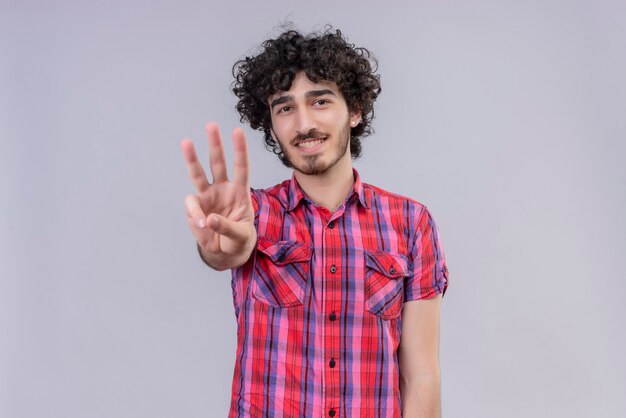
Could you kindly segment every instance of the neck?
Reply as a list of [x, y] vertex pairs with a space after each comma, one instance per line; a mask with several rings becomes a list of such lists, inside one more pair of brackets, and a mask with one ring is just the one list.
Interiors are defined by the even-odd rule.
[[338, 209], [350, 192], [354, 184], [354, 175], [352, 169], [351, 159], [346, 159], [345, 163], [342, 161], [334, 166], [324, 173], [320, 175], [307, 175], [295, 170], [295, 176], [298, 183], [309, 199], [318, 205], [324, 207], [332, 212]]

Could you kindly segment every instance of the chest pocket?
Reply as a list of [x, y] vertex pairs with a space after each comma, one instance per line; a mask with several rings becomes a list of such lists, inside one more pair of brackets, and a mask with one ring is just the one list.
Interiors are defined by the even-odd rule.
[[311, 247], [298, 241], [273, 241], [265, 237], [259, 237], [257, 243], [257, 251], [251, 285], [251, 291], [256, 299], [271, 306], [278, 307], [291, 307], [302, 305], [310, 270]]
[[365, 251], [365, 258], [366, 276], [364, 289], [365, 295], [365, 309], [370, 312], [384, 319], [393, 319], [400, 316], [404, 299], [404, 277], [409, 275], [406, 258], [400, 254], [388, 252], [373, 252]]

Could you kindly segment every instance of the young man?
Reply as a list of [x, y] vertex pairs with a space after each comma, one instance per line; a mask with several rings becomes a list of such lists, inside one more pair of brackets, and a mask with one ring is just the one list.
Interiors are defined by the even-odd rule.
[[370, 133], [374, 101], [380, 92], [380, 83], [368, 51], [348, 44], [339, 31], [305, 36], [291, 30], [263, 43], [263, 51], [234, 65], [234, 91], [239, 99], [237, 107], [243, 121], [264, 132], [266, 145], [294, 172], [292, 178], [266, 190], [249, 189], [247, 145], [242, 129], [233, 130], [234, 162], [233, 180], [228, 179], [221, 137], [215, 124], [207, 125], [213, 183], [209, 183], [189, 139], [180, 144], [198, 194], [186, 196], [185, 204], [188, 220], [204, 262], [217, 270], [232, 269], [233, 298], [238, 327], [238, 344], [229, 417], [440, 417], [439, 316], [441, 299], [447, 287], [447, 271], [444, 254], [432, 216], [423, 204], [362, 182], [351, 161], [361, 153], [361, 137]]

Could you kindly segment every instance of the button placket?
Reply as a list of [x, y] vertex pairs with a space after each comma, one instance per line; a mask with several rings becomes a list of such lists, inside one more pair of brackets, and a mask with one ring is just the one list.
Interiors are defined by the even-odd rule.
[[323, 238], [324, 258], [322, 262], [325, 267], [324, 279], [325, 283], [324, 306], [325, 314], [328, 320], [325, 324], [325, 344], [324, 349], [327, 365], [325, 372], [327, 386], [325, 400], [328, 416], [335, 417], [339, 415], [336, 409], [340, 396], [339, 389], [340, 381], [337, 358], [339, 354], [340, 342], [340, 334], [339, 325], [337, 321], [339, 308], [342, 299], [340, 273], [342, 266], [337, 249], [341, 247], [341, 243], [336, 218], [327, 222], [322, 230]]

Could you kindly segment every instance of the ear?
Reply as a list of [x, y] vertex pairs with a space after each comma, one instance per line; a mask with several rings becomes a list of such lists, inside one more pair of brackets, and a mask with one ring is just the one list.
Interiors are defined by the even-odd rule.
[[354, 128], [359, 125], [362, 121], [362, 117], [361, 110], [359, 107], [355, 107], [355, 109], [350, 112], [350, 124], [351, 128]]

